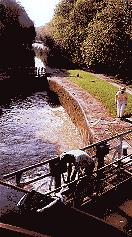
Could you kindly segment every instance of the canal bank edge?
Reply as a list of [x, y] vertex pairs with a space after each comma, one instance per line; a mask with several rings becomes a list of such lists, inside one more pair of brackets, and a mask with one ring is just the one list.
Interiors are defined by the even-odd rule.
[[85, 146], [92, 144], [96, 141], [95, 139], [95, 135], [94, 131], [90, 128], [90, 124], [89, 123], [86, 115], [85, 112], [80, 103], [74, 95], [73, 93], [69, 92], [65, 86], [61, 84], [59, 80], [56, 79], [58, 78], [52, 77], [51, 78], [47, 78], [49, 86], [49, 89], [55, 92], [57, 95], [59, 99], [60, 103], [66, 111], [70, 118], [77, 128], [82, 138], [83, 144]]
[[[67, 111], [70, 116], [71, 117], [70, 113], [74, 111], [73, 115], [72, 116], [72, 121], [78, 123], [79, 119], [78, 120], [79, 112], [80, 110], [82, 115], [83, 113], [83, 117], [85, 121], [82, 127], [82, 122], [79, 122], [81, 130], [81, 131], [86, 129], [84, 128], [87, 127], [87, 131], [89, 135], [88, 137], [87, 144], [91, 144], [111, 137], [127, 131], [132, 129], [132, 123], [126, 121], [122, 121], [118, 118], [111, 117], [108, 110], [103, 106], [101, 102], [96, 99], [84, 89], [77, 85], [76, 83], [72, 82], [65, 77], [61, 77], [57, 76], [59, 77], [48, 77], [47, 79], [50, 89], [56, 92], [59, 98], [60, 102], [64, 107]], [[72, 101], [69, 103], [72, 104], [72, 109], [70, 112], [70, 108], [68, 108], [68, 101]], [[78, 110], [74, 108], [76, 108], [77, 106]]]

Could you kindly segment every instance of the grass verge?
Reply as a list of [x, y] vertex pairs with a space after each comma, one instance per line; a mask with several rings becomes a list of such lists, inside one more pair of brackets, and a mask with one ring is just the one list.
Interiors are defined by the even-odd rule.
[[[77, 84], [86, 90], [103, 104], [103, 105], [110, 113], [112, 117], [116, 117], [117, 115], [117, 110], [115, 102], [115, 95], [119, 89], [116, 87], [107, 82], [100, 79], [92, 75], [88, 72], [85, 72], [81, 70], [68, 70], [69, 74], [75, 76], [73, 77], [68, 77], [69, 80], [76, 83]], [[126, 107], [125, 105], [124, 116], [129, 116], [131, 115], [132, 101], [132, 95], [128, 94], [128, 102]], [[75, 77], [78, 75], [76, 74], [79, 74], [79, 77]]]

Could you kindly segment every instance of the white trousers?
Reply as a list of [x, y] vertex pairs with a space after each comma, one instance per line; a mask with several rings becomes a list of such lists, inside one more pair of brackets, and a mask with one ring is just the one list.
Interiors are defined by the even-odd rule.
[[45, 68], [43, 67], [37, 67], [37, 76], [40, 74], [41, 75], [45, 73]]
[[117, 101], [117, 115], [118, 117], [122, 117], [123, 113], [124, 113], [124, 109], [126, 102], [127, 101], [120, 103]]

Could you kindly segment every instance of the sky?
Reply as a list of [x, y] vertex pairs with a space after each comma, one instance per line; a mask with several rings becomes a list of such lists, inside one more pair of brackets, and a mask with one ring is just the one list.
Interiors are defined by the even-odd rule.
[[54, 9], [56, 5], [56, 4], [60, 2], [60, 0], [19, 0], [15, 2], [17, 2], [21, 4], [25, 9], [27, 13], [30, 18], [34, 23], [35, 27], [46, 25], [44, 24], [48, 22], [52, 19], [54, 13]]

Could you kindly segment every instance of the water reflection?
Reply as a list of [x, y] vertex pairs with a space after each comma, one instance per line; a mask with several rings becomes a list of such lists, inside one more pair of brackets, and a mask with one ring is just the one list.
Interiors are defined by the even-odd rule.
[[38, 48], [42, 49], [45, 49], [46, 47], [41, 43], [34, 43], [33, 42], [32, 47], [35, 48], [40, 49]]
[[40, 58], [35, 57], [35, 66], [37, 69], [37, 77], [39, 74], [42, 75], [46, 72], [46, 70], [45, 66]]

